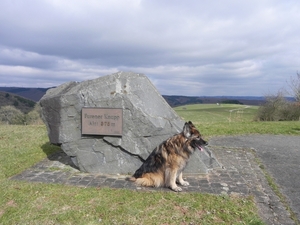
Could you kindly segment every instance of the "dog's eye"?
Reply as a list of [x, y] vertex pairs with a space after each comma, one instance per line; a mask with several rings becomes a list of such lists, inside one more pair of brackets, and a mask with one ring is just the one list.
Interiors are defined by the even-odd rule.
[[193, 138], [196, 140], [200, 140], [202, 138], [199, 136], [194, 136]]

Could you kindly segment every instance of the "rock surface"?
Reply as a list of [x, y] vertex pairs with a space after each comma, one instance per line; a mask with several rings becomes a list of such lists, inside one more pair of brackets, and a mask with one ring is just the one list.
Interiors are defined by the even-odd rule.
[[[132, 174], [142, 163], [141, 159], [146, 159], [150, 152], [159, 144], [171, 136], [182, 131], [184, 122], [167, 103], [145, 75], [128, 72], [119, 72], [114, 74], [109, 75], [92, 80], [80, 82], [71, 82], [65, 83], [55, 88], [48, 90], [40, 101], [42, 111], [43, 119], [47, 127], [50, 142], [54, 144], [61, 145], [62, 150], [69, 155], [74, 163], [81, 171], [93, 173], [126, 174]], [[90, 136], [82, 135], [81, 113], [83, 107], [119, 108], [123, 108], [123, 132], [122, 136]], [[194, 155], [191, 160], [186, 172], [195, 173], [207, 173], [209, 168], [218, 166], [216, 159], [212, 164], [212, 156], [198, 152]]]

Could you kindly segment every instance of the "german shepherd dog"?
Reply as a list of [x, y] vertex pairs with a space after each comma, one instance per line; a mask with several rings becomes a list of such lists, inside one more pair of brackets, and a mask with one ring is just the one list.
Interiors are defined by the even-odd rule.
[[207, 145], [207, 142], [202, 139], [199, 131], [195, 127], [191, 121], [185, 123], [184, 127], [182, 132], [171, 137], [156, 147], [144, 162], [141, 166], [134, 174], [130, 179], [132, 181], [141, 186], [147, 186], [158, 187], [163, 186], [168, 187], [174, 191], [178, 192], [183, 190], [179, 187], [175, 184], [178, 183], [183, 186], [187, 186], [190, 184], [182, 179], [182, 172], [186, 166], [190, 157], [196, 149], [203, 151], [203, 146]]

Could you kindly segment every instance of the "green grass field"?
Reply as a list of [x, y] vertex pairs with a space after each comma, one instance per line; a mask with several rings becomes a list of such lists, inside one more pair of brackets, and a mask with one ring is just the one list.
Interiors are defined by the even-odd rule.
[[221, 105], [211, 104], [199, 104], [193, 105], [182, 106], [174, 108], [178, 115], [182, 117], [185, 121], [191, 120], [200, 130], [203, 135], [208, 137], [212, 136], [221, 135], [254, 134], [279, 134], [296, 135], [300, 135], [300, 121], [290, 121], [268, 122], [260, 122], [254, 121], [258, 107], [259, 106], [250, 106], [226, 104]]
[[[241, 198], [226, 196], [220, 196], [197, 193], [149, 192], [141, 192], [126, 190], [119, 190], [104, 188], [84, 188], [51, 184], [32, 183], [8, 180], [10, 177], [23, 171], [59, 149], [58, 147], [49, 144], [45, 126], [14, 126], [0, 125], [0, 224], [137, 224], [264, 224], [257, 216], [257, 210], [251, 197]], [[232, 105], [221, 106], [211, 105], [192, 105], [174, 109], [178, 114], [186, 120], [191, 120], [200, 128], [204, 136], [211, 137], [215, 135], [241, 134], [254, 133], [288, 134], [299, 135], [300, 127], [300, 122], [269, 123], [253, 122], [252, 119], [257, 108]], [[238, 114], [235, 109], [239, 108], [244, 112]]]

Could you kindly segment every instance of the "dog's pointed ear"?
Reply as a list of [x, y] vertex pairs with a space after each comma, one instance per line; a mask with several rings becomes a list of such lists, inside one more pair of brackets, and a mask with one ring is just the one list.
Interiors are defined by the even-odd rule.
[[194, 127], [194, 124], [190, 121], [187, 123], [192, 127]]
[[184, 136], [188, 138], [189, 137], [191, 136], [190, 127], [190, 120], [188, 123], [186, 122], [183, 128], [183, 132]]

